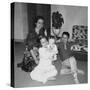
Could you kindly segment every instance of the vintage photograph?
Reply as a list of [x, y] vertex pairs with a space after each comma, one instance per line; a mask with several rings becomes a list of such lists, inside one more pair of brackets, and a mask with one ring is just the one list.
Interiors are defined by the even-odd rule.
[[36, 3], [30, 3], [14, 2], [10, 4], [11, 8], [11, 86], [16, 88], [27, 87], [36, 87], [45, 86], [64, 85], [68, 85], [87, 84], [88, 82], [88, 8], [87, 6], [83, 6], [63, 5], [48, 4]]

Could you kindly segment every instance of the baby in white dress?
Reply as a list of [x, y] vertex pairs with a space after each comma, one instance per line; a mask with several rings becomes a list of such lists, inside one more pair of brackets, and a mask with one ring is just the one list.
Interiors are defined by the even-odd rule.
[[44, 83], [42, 84], [44, 84], [49, 80], [51, 80], [49, 79], [57, 75], [57, 71], [55, 67], [52, 63], [53, 60], [52, 59], [53, 54], [52, 56], [53, 52], [52, 54], [50, 50], [49, 51], [49, 46], [48, 42], [45, 37], [42, 37], [40, 41], [42, 46], [43, 47], [39, 48], [39, 56], [40, 60], [38, 66], [36, 66], [34, 70], [30, 73], [30, 75], [33, 81], [34, 80]]

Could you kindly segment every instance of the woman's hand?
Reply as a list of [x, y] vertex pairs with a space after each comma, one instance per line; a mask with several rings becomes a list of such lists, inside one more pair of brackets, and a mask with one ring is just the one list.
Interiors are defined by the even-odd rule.
[[30, 52], [29, 51], [25, 51], [24, 54], [27, 55], [28, 58], [30, 56]]

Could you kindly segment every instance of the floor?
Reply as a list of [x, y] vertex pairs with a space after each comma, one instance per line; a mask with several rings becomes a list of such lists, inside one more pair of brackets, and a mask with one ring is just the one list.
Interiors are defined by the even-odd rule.
[[[30, 75], [31, 74], [23, 71], [19, 68], [17, 68], [17, 63], [20, 63], [21, 62], [23, 57], [23, 53], [25, 49], [25, 47], [23, 43], [16, 43], [14, 49], [15, 47], [15, 52], [14, 50], [15, 55], [15, 59], [14, 62], [15, 60], [14, 64], [15, 62], [14, 68], [15, 66], [15, 87], [19, 88], [20, 87], [31, 87], [42, 86], [46, 86], [59, 85], [66, 85], [75, 84], [73, 78], [73, 76], [69, 74], [70, 75], [62, 75], [58, 74], [56, 77], [56, 80], [50, 81], [49, 81], [44, 85], [42, 83], [35, 81], [31, 80]], [[88, 81], [87, 82], [88, 78], [87, 74], [88, 76], [87, 71], [87, 60], [79, 60], [77, 61], [78, 65], [78, 68], [84, 70], [85, 74], [83, 75], [78, 74], [79, 80], [81, 84], [83, 83], [87, 83]], [[58, 59], [55, 63], [55, 65], [58, 71], [59, 72], [61, 68], [60, 60]]]

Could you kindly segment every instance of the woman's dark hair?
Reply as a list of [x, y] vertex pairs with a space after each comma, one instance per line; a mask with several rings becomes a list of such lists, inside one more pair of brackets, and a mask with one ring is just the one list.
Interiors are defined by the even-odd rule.
[[44, 21], [45, 20], [43, 16], [38, 16], [36, 17], [35, 17], [33, 21], [34, 27], [36, 27], [36, 24], [39, 19], [42, 19]]
[[63, 35], [61, 36], [66, 35], [69, 39], [70, 35], [68, 32], [63, 32], [62, 34]]

